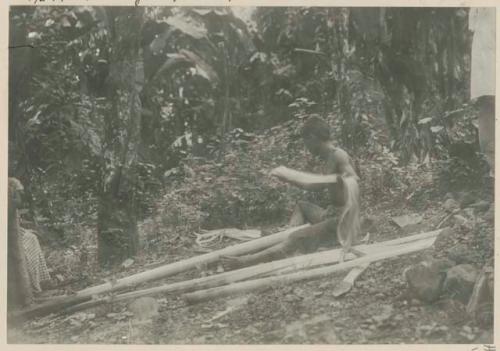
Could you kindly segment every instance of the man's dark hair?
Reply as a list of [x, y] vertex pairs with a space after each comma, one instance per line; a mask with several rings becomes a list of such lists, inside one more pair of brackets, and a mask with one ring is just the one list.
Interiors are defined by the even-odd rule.
[[327, 122], [318, 116], [314, 115], [307, 119], [302, 128], [301, 133], [303, 138], [310, 137], [314, 137], [318, 138], [322, 141], [328, 141], [330, 138], [330, 128]]

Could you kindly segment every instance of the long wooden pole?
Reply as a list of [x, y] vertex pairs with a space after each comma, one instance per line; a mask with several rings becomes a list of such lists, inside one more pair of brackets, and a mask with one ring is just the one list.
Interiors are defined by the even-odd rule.
[[183, 297], [188, 303], [194, 303], [230, 295], [266, 289], [277, 283], [290, 283], [307, 279], [312, 279], [317, 278], [343, 270], [355, 267], [363, 264], [422, 250], [431, 246], [434, 242], [436, 238], [429, 238], [397, 248], [396, 247], [349, 261], [325, 267], [322, 267], [293, 273], [241, 282], [225, 286], [198, 291], [192, 293], [184, 294]]
[[64, 312], [71, 313], [84, 309], [91, 308], [110, 301], [115, 302], [161, 293], [183, 292], [209, 288], [233, 283], [251, 278], [258, 277], [285, 268], [289, 268], [297, 270], [303, 268], [338, 262], [340, 257], [340, 249], [335, 249], [318, 253], [293, 257], [285, 259], [257, 265], [222, 273], [216, 275], [168, 284], [146, 289], [120, 294], [114, 297], [110, 300], [105, 298], [85, 302], [78, 305], [67, 308]]
[[235, 245], [230, 246], [223, 249], [171, 263], [169, 264], [122, 278], [112, 283], [111, 282], [84, 289], [71, 296], [66, 298], [62, 298], [39, 305], [34, 306], [28, 309], [20, 311], [15, 314], [15, 318], [30, 318], [36, 316], [58, 311], [63, 307], [76, 304], [73, 302], [81, 303], [89, 300], [95, 295], [130, 288], [145, 282], [157, 280], [183, 272], [197, 267], [198, 266], [215, 262], [224, 256], [236, 256], [259, 250], [276, 244], [287, 238], [289, 234], [299, 229], [310, 226], [307, 224], [302, 226], [292, 228], [254, 240]]
[[[64, 312], [70, 313], [97, 306], [105, 303], [121, 301], [140, 297], [162, 293], [186, 292], [196, 290], [210, 288], [242, 281], [250, 278], [261, 277], [267, 274], [285, 273], [291, 270], [295, 271], [338, 262], [341, 254], [341, 249], [335, 249], [326, 251], [293, 257], [261, 264], [227, 272], [211, 276], [173, 283], [151, 288], [125, 293], [114, 296], [111, 300], [106, 298], [99, 299], [86, 302], [67, 308]], [[366, 244], [355, 246], [357, 250], [369, 255], [380, 252], [390, 250], [394, 247], [410, 243], [417, 242], [431, 238], [435, 238], [442, 230], [414, 235], [373, 244]]]

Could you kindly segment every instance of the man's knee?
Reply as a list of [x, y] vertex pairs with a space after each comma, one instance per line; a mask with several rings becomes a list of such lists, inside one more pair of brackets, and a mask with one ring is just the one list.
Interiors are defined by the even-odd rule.
[[313, 249], [329, 242], [335, 243], [336, 237], [336, 228], [337, 222], [335, 218], [331, 218], [305, 228], [300, 229], [291, 233], [286, 241], [287, 241], [287, 246], [292, 248], [299, 249], [307, 247]]
[[297, 204], [298, 208], [299, 207], [302, 214], [306, 220], [308, 222], [314, 224], [318, 223], [322, 221], [325, 214], [325, 209], [315, 204], [305, 201], [299, 201]]

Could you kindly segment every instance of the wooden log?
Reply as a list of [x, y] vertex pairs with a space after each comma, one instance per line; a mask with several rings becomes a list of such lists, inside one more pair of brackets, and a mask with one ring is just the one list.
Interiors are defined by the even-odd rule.
[[247, 242], [227, 247], [223, 249], [214, 251], [201, 255], [182, 260], [146, 271], [122, 278], [113, 284], [107, 283], [82, 290], [76, 294], [79, 296], [86, 295], [91, 296], [100, 293], [114, 291], [134, 286], [144, 282], [160, 279], [180, 273], [197, 267], [206, 264], [212, 263], [217, 261], [224, 256], [237, 256], [268, 247], [278, 243], [287, 238], [289, 234], [297, 230], [308, 226], [307, 224], [302, 226], [296, 227], [261, 238]]
[[64, 313], [71, 313], [85, 309], [95, 307], [104, 303], [111, 302], [115, 302], [161, 293], [183, 292], [209, 288], [228, 284], [272, 273], [284, 268], [299, 269], [337, 262], [340, 260], [341, 249], [336, 249], [317, 253], [293, 257], [281, 260], [264, 263], [239, 269], [218, 274], [211, 276], [173, 283], [151, 288], [120, 294], [110, 299], [106, 298], [89, 301], [66, 309]]
[[172, 263], [143, 272], [119, 279], [115, 282], [111, 282], [84, 289], [78, 292], [74, 296], [59, 299], [18, 312], [20, 318], [24, 315], [30, 316], [30, 318], [41, 315], [58, 311], [60, 309], [75, 304], [74, 301], [78, 303], [90, 300], [95, 295], [130, 288], [142, 283], [160, 279], [192, 269], [205, 264], [216, 262], [220, 257], [227, 256], [235, 256], [245, 254], [271, 246], [284, 240], [288, 235], [296, 230], [309, 226], [308, 224], [292, 228], [258, 239], [231, 246], [218, 250]]
[[431, 247], [435, 240], [435, 237], [433, 237], [398, 247], [392, 247], [380, 252], [368, 255], [349, 261], [328, 266], [293, 273], [246, 281], [232, 284], [227, 286], [217, 287], [186, 294], [182, 297], [189, 303], [194, 303], [230, 295], [262, 290], [266, 289], [277, 283], [283, 284], [286, 283], [291, 283], [307, 279], [313, 279], [368, 263], [419, 251]]
[[60, 297], [51, 299], [47, 302], [39, 305], [30, 306], [29, 308], [13, 312], [9, 315], [13, 322], [19, 321], [23, 321], [40, 316], [58, 312], [69, 306], [78, 304], [82, 303], [91, 299], [91, 297], [64, 296]]
[[[186, 292], [220, 286], [237, 282], [252, 278], [264, 276], [268, 274], [285, 273], [298, 270], [312, 268], [321, 265], [330, 264], [338, 262], [341, 254], [341, 249], [335, 249], [326, 251], [304, 255], [292, 257], [248, 267], [211, 276], [173, 283], [163, 285], [156, 287], [125, 293], [117, 295], [111, 298], [103, 298], [85, 302], [68, 308], [62, 312], [67, 313], [71, 313], [89, 308], [93, 308], [102, 304], [122, 301], [140, 297], [162, 293], [173, 293]], [[438, 230], [432, 232], [414, 235], [374, 244], [364, 244], [354, 247], [365, 254], [372, 254], [384, 251], [397, 246], [412, 243], [431, 238], [435, 238], [442, 230]]]

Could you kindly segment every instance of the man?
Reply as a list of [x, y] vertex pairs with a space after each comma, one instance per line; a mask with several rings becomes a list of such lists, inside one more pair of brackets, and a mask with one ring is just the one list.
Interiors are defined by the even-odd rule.
[[349, 155], [343, 150], [335, 146], [330, 137], [330, 128], [324, 120], [317, 116], [313, 116], [306, 121], [302, 129], [302, 135], [305, 145], [309, 152], [318, 157], [326, 164], [326, 175], [319, 175], [296, 171], [280, 166], [272, 171], [271, 175], [306, 190], [317, 190], [328, 189], [331, 203], [328, 209], [324, 209], [314, 204], [304, 201], [298, 202], [290, 221], [290, 226], [297, 226], [307, 222], [312, 224], [311, 226], [292, 232], [287, 239], [280, 243], [257, 253], [235, 257], [228, 257], [233, 267], [243, 266], [282, 258], [291, 253], [298, 250], [304, 253], [314, 251], [327, 242], [340, 243], [345, 249], [344, 253], [349, 251], [359, 231], [359, 199], [358, 178]]

